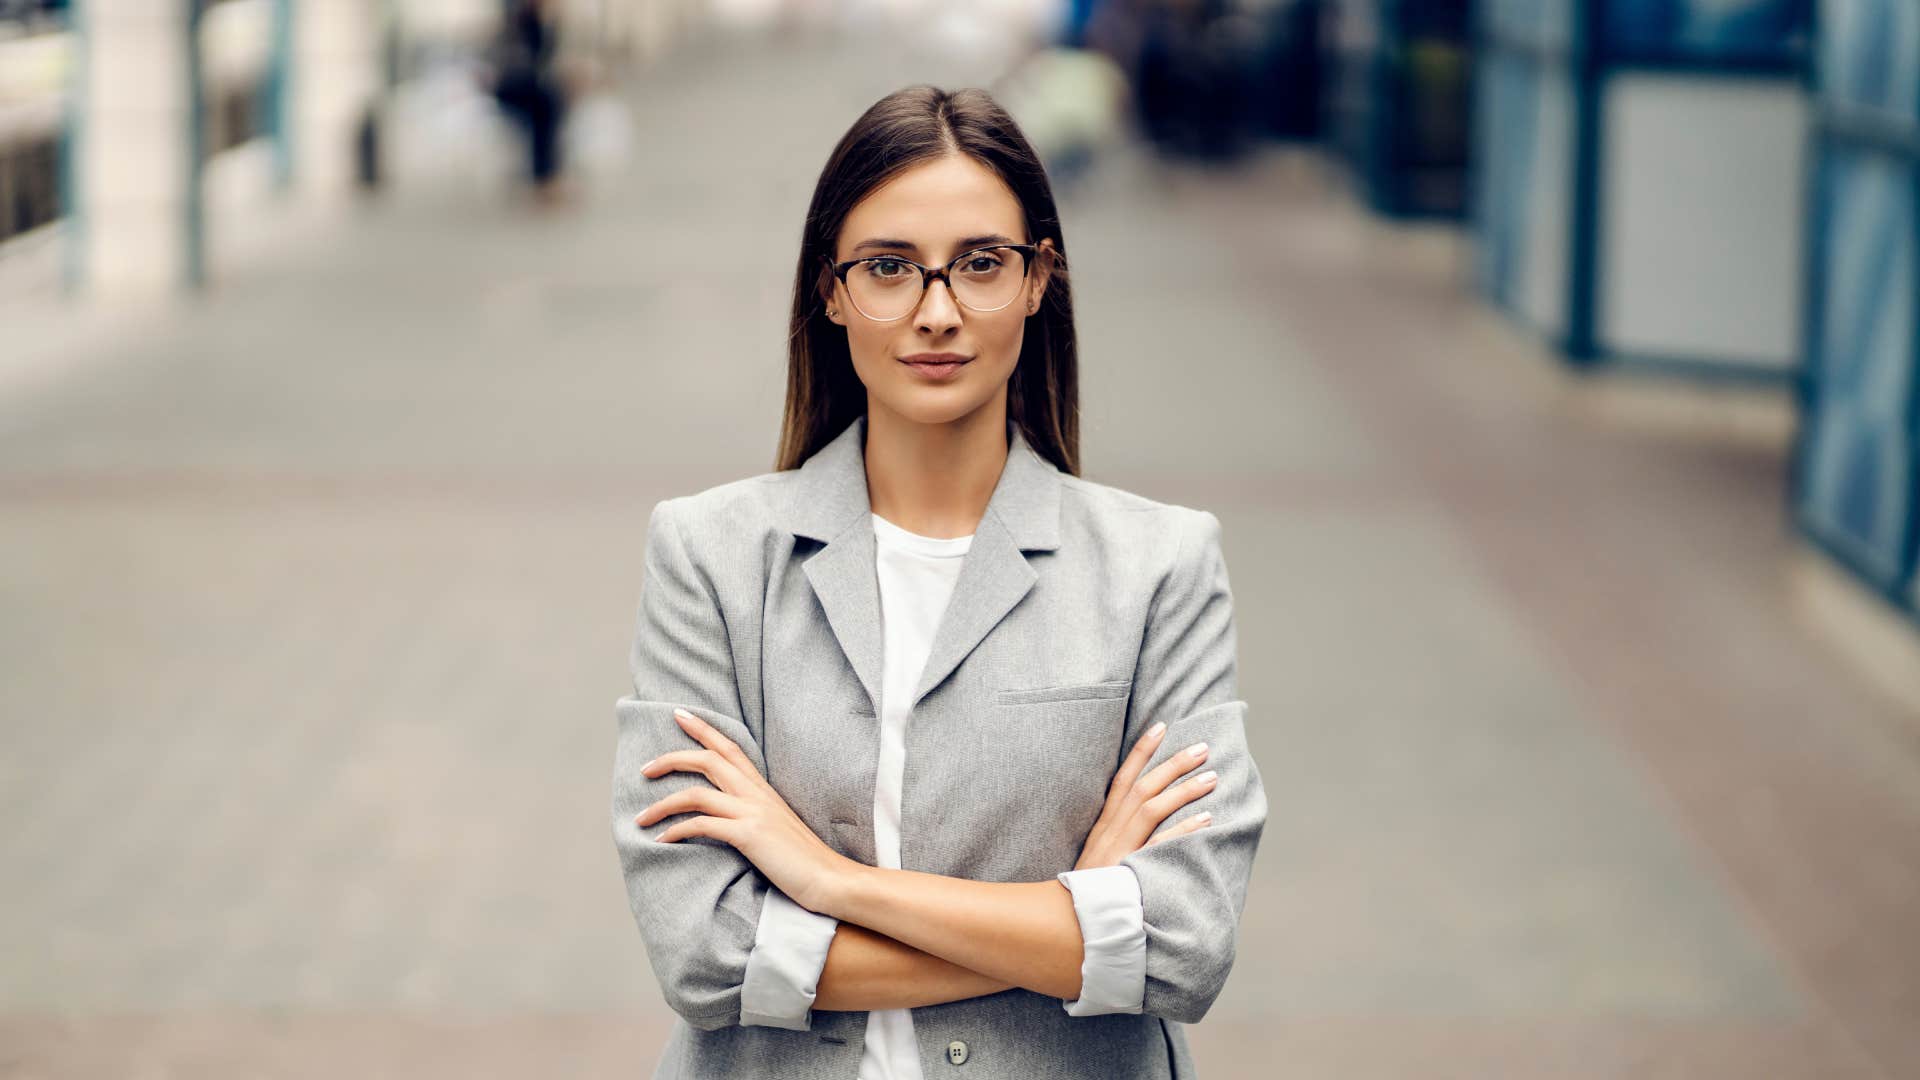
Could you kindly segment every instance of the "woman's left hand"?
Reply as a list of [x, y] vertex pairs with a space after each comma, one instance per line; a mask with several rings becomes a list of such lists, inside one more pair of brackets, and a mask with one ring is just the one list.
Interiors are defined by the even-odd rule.
[[692, 786], [657, 801], [636, 816], [635, 824], [643, 827], [675, 814], [696, 812], [700, 815], [674, 823], [655, 838], [659, 842], [673, 842], [692, 836], [706, 836], [727, 843], [747, 858], [778, 888], [801, 907], [827, 915], [847, 876], [860, 865], [834, 851], [816, 836], [763, 777], [739, 746], [700, 718], [676, 708], [674, 718], [705, 749], [672, 751], [643, 765], [642, 774], [653, 779], [678, 770], [703, 774], [714, 787]]

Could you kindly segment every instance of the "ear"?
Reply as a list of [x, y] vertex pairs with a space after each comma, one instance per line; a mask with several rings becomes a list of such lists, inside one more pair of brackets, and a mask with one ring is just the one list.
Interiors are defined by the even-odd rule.
[[815, 292], [818, 299], [828, 313], [826, 317], [833, 323], [843, 326], [847, 325], [847, 315], [844, 302], [837, 301], [838, 281], [829, 267], [823, 264], [818, 275]]
[[1039, 306], [1043, 301], [1051, 279], [1053, 265], [1058, 253], [1051, 237], [1039, 240], [1034, 253], [1034, 264], [1029, 273], [1027, 303], [1030, 309], [1029, 314], [1037, 314]]

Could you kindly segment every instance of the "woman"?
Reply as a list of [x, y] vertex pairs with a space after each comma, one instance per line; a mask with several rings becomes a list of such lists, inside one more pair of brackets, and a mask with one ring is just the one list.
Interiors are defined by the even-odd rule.
[[655, 1078], [762, 1077], [886, 1080], [955, 1077], [1192, 1077], [1182, 1024], [1200, 1020], [1224, 984], [1267, 805], [1235, 691], [1235, 629], [1217, 518], [1078, 478], [1075, 336], [1060, 225], [1043, 170], [1013, 121], [982, 91], [910, 87], [880, 100], [847, 131], [822, 172], [807, 218], [795, 283], [786, 416], [777, 470], [657, 504], [649, 521], [630, 695], [619, 700], [612, 822], [633, 912], [676, 1024]]

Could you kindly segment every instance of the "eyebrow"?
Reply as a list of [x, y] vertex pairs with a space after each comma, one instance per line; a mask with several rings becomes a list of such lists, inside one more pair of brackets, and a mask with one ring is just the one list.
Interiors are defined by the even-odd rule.
[[[860, 242], [851, 250], [855, 253], [870, 249], [883, 250], [898, 250], [919, 253], [919, 248], [913, 242], [892, 238], [872, 238]], [[958, 242], [958, 251], [963, 252], [973, 248], [994, 244], [1009, 244], [1015, 242], [1009, 237], [998, 234], [989, 234], [964, 238]]]

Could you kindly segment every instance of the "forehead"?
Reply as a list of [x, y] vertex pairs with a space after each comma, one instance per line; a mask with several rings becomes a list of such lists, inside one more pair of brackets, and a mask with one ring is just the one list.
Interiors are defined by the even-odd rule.
[[836, 244], [842, 254], [864, 240], [879, 237], [910, 241], [927, 255], [946, 250], [963, 237], [998, 233], [1019, 240], [1025, 238], [1024, 214], [1017, 198], [1003, 180], [976, 160], [963, 154], [950, 154], [909, 168], [866, 195], [848, 214]]

